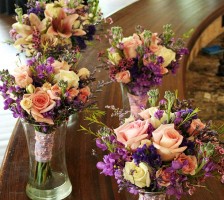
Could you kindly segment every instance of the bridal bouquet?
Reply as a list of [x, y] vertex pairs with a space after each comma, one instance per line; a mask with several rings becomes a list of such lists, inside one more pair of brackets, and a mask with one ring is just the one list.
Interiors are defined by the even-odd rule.
[[30, 159], [30, 163], [29, 180], [26, 189], [27, 194], [31, 199], [35, 199], [39, 198], [44, 199], [55, 197], [54, 199], [62, 199], [70, 194], [72, 186], [68, 177], [65, 159], [65, 142], [68, 117], [88, 107], [92, 107], [93, 103], [90, 99], [91, 95], [90, 89], [88, 85], [95, 80], [92, 73], [86, 68], [77, 69], [72, 63], [65, 61], [59, 61], [52, 57], [47, 57], [39, 53], [34, 57], [30, 58], [25, 65], [22, 65], [15, 68], [14, 73], [10, 74], [8, 70], [4, 70], [0, 71], [0, 93], [3, 97], [4, 101], [4, 109], [8, 109], [12, 111], [14, 117], [19, 117], [22, 122], [27, 140]]
[[82, 126], [82, 130], [87, 131], [96, 137], [96, 144], [104, 153], [103, 160], [97, 163], [97, 167], [105, 176], [114, 176], [120, 189], [126, 188], [130, 193], [139, 194], [143, 194], [147, 192], [162, 192], [168, 195], [174, 195], [179, 200], [182, 195], [194, 193], [197, 187], [203, 187], [205, 179], [218, 175], [224, 183], [224, 144], [221, 140], [221, 135], [224, 131], [219, 128], [216, 132], [211, 123], [204, 124], [198, 117], [198, 108], [193, 108], [190, 101], [185, 100], [181, 101], [177, 99], [174, 93], [167, 91], [162, 101], [156, 106], [158, 95], [158, 91], [152, 89], [149, 93], [151, 107], [140, 112], [138, 119], [131, 118], [127, 119], [117, 129], [112, 129], [103, 124], [96, 116], [85, 118], [92, 123], [94, 122], [101, 126], [98, 132], [86, 129]]
[[161, 84], [162, 79], [164, 75], [171, 71], [175, 73], [179, 65], [179, 63], [183, 55], [187, 54], [188, 50], [184, 46], [184, 42], [182, 38], [174, 39], [174, 33], [171, 28], [171, 25], [165, 25], [161, 34], [154, 33], [149, 30], [144, 30], [141, 26], [137, 27], [137, 32], [132, 35], [133, 36], [125, 37], [123, 35], [123, 31], [121, 27], [113, 27], [111, 28], [109, 41], [111, 46], [108, 50], [107, 64], [109, 69], [109, 75], [112, 80], [122, 83], [128, 90], [128, 92], [134, 95], [141, 96], [146, 95], [147, 91], [153, 87]]
[[45, 123], [51, 125], [54, 127], [60, 125], [63, 121], [67, 120], [70, 115], [81, 110], [85, 107], [91, 93], [88, 85], [95, 80], [89, 70], [85, 68], [77, 69], [66, 61], [61, 62], [51, 57], [46, 58], [39, 53], [35, 56], [27, 60], [27, 64], [16, 67], [12, 75], [6, 70], [0, 71], [0, 79], [3, 83], [0, 87], [0, 92], [4, 99], [4, 109], [10, 109], [13, 113], [13, 117], [19, 117], [30, 123], [34, 124]]
[[13, 24], [10, 33], [14, 46], [22, 51], [25, 51], [26, 55], [30, 56], [34, 55], [38, 52], [50, 56], [54, 56], [55, 58], [65, 49], [72, 49], [78, 46], [81, 50], [86, 47], [85, 40], [92, 40], [95, 33], [95, 24], [99, 22], [101, 17], [101, 12], [99, 8], [99, 0], [89, 0], [87, 5], [81, 0], [76, 0], [72, 1], [66, 0], [53, 1], [41, 0], [37, 1], [33, 0], [28, 0], [27, 7], [27, 14], [23, 14], [21, 7], [16, 9], [17, 16], [16, 17], [17, 22]]

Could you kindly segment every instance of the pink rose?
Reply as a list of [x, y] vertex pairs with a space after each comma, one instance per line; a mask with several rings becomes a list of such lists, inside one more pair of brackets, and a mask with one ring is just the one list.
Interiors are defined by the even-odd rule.
[[183, 152], [187, 147], [186, 146], [178, 148], [182, 142], [183, 138], [182, 134], [181, 136], [178, 131], [174, 129], [174, 124], [161, 124], [156, 130], [152, 132], [153, 140], [153, 144], [156, 149], [157, 147], [157, 150], [160, 155], [162, 160], [165, 161], [170, 161], [174, 159], [178, 154]]
[[195, 119], [193, 120], [192, 121], [192, 122], [188, 130], [186, 131], [190, 134], [188, 135], [193, 135], [193, 136], [198, 134], [199, 132], [205, 128], [205, 124], [202, 123], [200, 119]]
[[16, 84], [20, 87], [23, 88], [24, 88], [33, 82], [33, 80], [30, 76], [29, 78], [29, 75], [27, 71], [23, 71], [19, 73], [17, 73], [14, 75]]
[[133, 34], [133, 36], [128, 38], [124, 38], [122, 42], [123, 42], [124, 52], [125, 57], [128, 58], [134, 58], [138, 55], [137, 54], [136, 50], [138, 46], [142, 45], [142, 42], [137, 34]]
[[114, 131], [117, 137], [117, 140], [126, 146], [128, 146], [132, 149], [134, 150], [135, 149], [140, 145], [141, 141], [142, 140], [147, 138], [148, 136], [147, 131], [149, 123], [148, 120], [143, 121], [139, 120], [126, 124], [125, 124], [121, 126], [116, 129], [114, 129]]
[[175, 160], [181, 164], [183, 165], [182, 170], [183, 173], [186, 174], [195, 175], [195, 171], [197, 167], [197, 160], [195, 156], [188, 156], [183, 153], [181, 153]]
[[116, 74], [115, 77], [116, 81], [119, 82], [127, 84], [128, 83], [131, 81], [130, 74], [131, 73], [127, 70], [125, 71], [123, 71]]

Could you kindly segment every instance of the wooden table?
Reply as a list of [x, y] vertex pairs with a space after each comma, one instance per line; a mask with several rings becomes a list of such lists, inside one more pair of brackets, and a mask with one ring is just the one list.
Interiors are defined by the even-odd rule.
[[[206, 26], [205, 19], [209, 24], [212, 18], [214, 19], [220, 15], [220, 7], [224, 9], [224, 4], [223, 0], [204, 1], [205, 0], [165, 0], [140, 0], [140, 1], [124, 9], [113, 15], [114, 25], [123, 27], [125, 35], [129, 35], [133, 32], [136, 25], [140, 24], [154, 32], [160, 32], [163, 24], [172, 23], [175, 32], [180, 35], [194, 26], [196, 33], [188, 41], [187, 45], [191, 50], [193, 42], [197, 40], [197, 35], [204, 27], [202, 25]], [[91, 136], [77, 131], [79, 128], [80, 124], [87, 126], [83, 119], [81, 113], [76, 124], [68, 128], [67, 132], [66, 151], [67, 166], [70, 178], [73, 186], [73, 190], [70, 196], [65, 199], [72, 200], [114, 200], [135, 199], [137, 198], [125, 192], [117, 193], [118, 188], [114, 179], [100, 174], [98, 169], [94, 166], [101, 157], [100, 153], [98, 157], [92, 156], [92, 149], [95, 149], [95, 142]], [[18, 120], [11, 138], [1, 170], [0, 183], [0, 200], [26, 200], [25, 188], [28, 176], [28, 154], [24, 132], [20, 122]], [[180, 97], [184, 97], [185, 77], [185, 69], [187, 57], [182, 64], [182, 65], [176, 76], [169, 75], [164, 78], [162, 86], [159, 91], [179, 89]], [[114, 105], [121, 108], [121, 96], [118, 84], [112, 84], [107, 86], [98, 96], [99, 107], [103, 110], [105, 105]], [[222, 200], [224, 195], [224, 187], [218, 180], [212, 180], [208, 182], [208, 189], [214, 192], [211, 193], [202, 188], [190, 198], [196, 200]], [[95, 62], [98, 51], [109, 46], [104, 42], [95, 42], [93, 46], [86, 51], [81, 66], [92, 69], [99, 64]], [[108, 113], [103, 120], [107, 124], [112, 127], [118, 127], [118, 121], [112, 119]], [[107, 77], [107, 73], [103, 72], [96, 76], [100, 79]], [[103, 31], [106, 31], [106, 26]]]

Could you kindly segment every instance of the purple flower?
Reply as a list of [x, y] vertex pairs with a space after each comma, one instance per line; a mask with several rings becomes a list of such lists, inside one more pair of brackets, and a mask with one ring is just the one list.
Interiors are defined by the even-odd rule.
[[163, 116], [164, 111], [162, 110], [158, 110], [154, 113], [154, 117], [158, 119], [159, 121]]
[[150, 166], [157, 169], [162, 165], [162, 161], [159, 154], [157, 152], [156, 148], [152, 145], [148, 147], [147, 147], [146, 143], [142, 148], [137, 148], [136, 152], [134, 152], [132, 156], [135, 163], [138, 164], [141, 162], [145, 162], [146, 163]]
[[110, 153], [110, 154], [104, 156], [103, 161], [104, 162], [98, 162], [97, 164], [97, 168], [101, 170], [102, 170], [101, 175], [102, 173], [109, 176], [113, 176], [114, 174], [114, 165], [115, 165], [117, 160], [119, 157], [120, 156], [114, 153]]
[[97, 138], [96, 141], [96, 146], [101, 149], [102, 149], [102, 151], [108, 150], [107, 149], [107, 148], [106, 144], [102, 143], [102, 142], [100, 138]]

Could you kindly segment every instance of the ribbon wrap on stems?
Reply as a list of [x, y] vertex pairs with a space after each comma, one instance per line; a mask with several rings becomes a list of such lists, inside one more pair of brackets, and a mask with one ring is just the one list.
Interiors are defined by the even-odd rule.
[[127, 92], [127, 94], [130, 106], [130, 111], [132, 115], [136, 118], [138, 117], [138, 113], [139, 113], [144, 109], [146, 108], [147, 103], [148, 99], [148, 95], [144, 95], [138, 96], [131, 94]]

